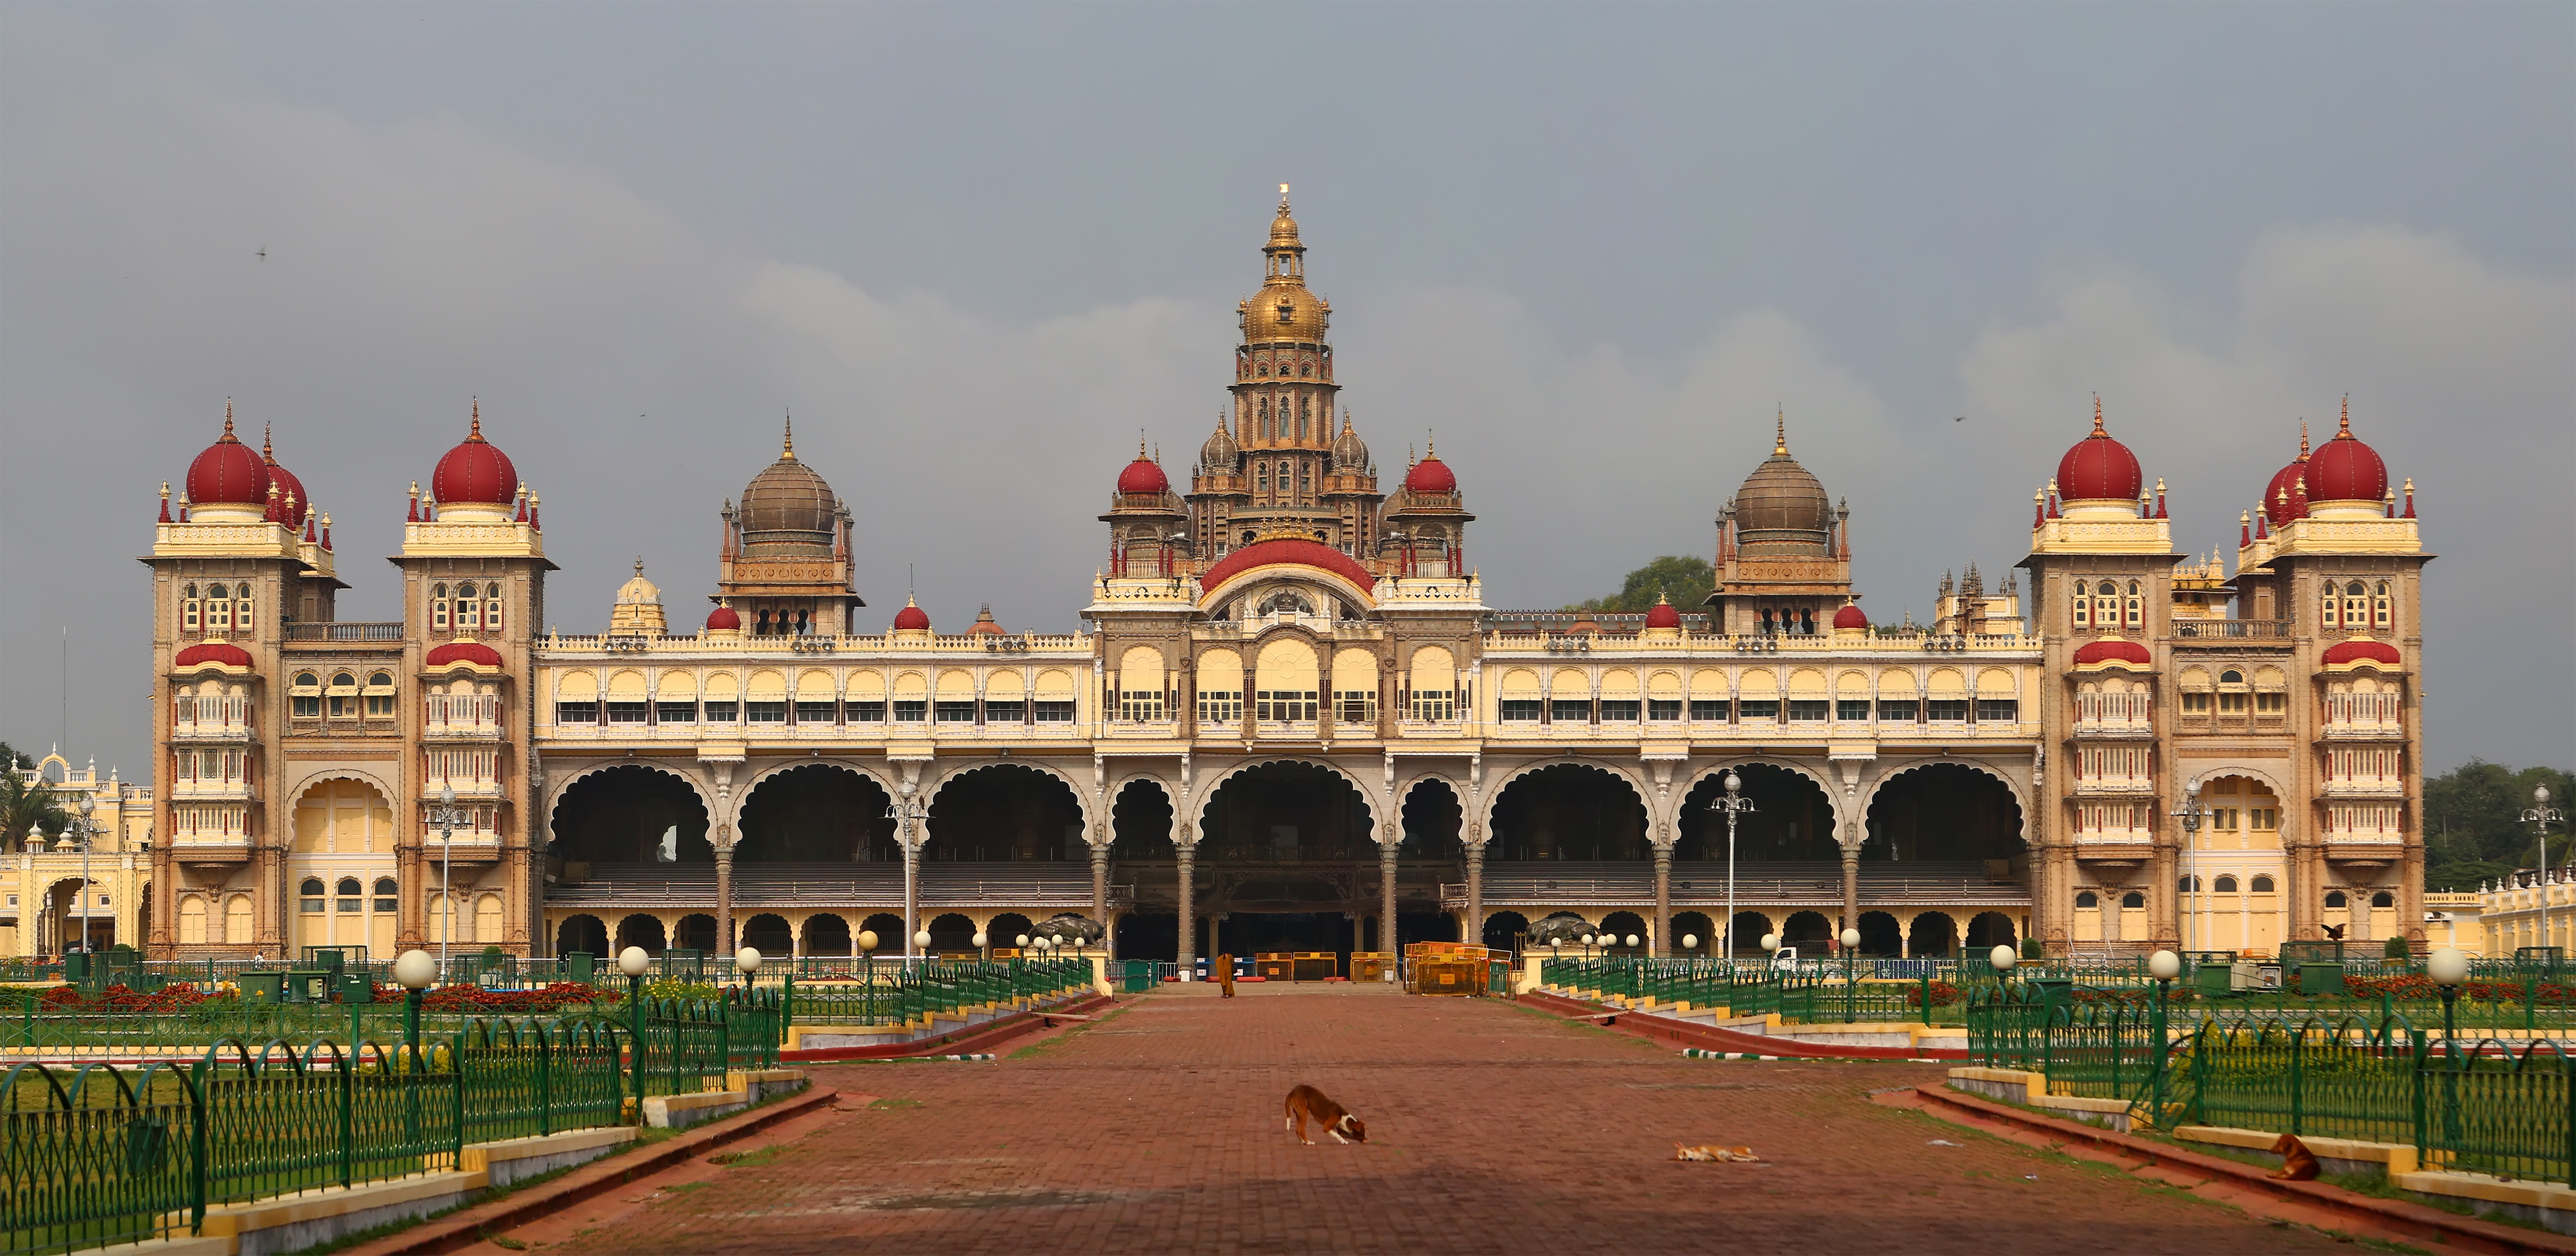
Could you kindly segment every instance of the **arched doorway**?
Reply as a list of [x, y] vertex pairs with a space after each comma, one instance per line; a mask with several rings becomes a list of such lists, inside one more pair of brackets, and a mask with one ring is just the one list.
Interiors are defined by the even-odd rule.
[[800, 954], [808, 956], [848, 957], [856, 954], [852, 944], [853, 932], [847, 919], [837, 913], [815, 913], [803, 922]]
[[[1377, 918], [1384, 908], [1369, 913], [1362, 929], [1361, 948], [1375, 952], [1400, 951], [1401, 946], [1418, 941], [1459, 941], [1459, 920], [1443, 908], [1439, 895], [1442, 882], [1458, 882], [1464, 876], [1463, 807], [1453, 787], [1444, 780], [1427, 779], [1415, 782], [1406, 792], [1400, 814], [1397, 878], [1394, 897], [1397, 914], [1396, 940], [1391, 947], [1381, 935]], [[1507, 934], [1502, 946], [1511, 945]]]
[[1516, 911], [1502, 911], [1489, 914], [1482, 932], [1481, 944], [1495, 950], [1509, 953], [1517, 951], [1521, 945], [1520, 940], [1528, 931], [1530, 923], [1525, 915]]
[[1956, 949], [1958, 936], [1956, 922], [1944, 912], [1925, 912], [1916, 916], [1907, 934], [1907, 952], [1910, 957], [1925, 958], [1947, 957]]
[[[1649, 928], [1642, 916], [1637, 913], [1623, 910], [1611, 912], [1603, 918], [1601, 925], [1603, 932], [1616, 940], [1609, 944], [1615, 948], [1614, 954], [1645, 954], [1652, 941]], [[1632, 937], [1638, 939], [1634, 944], [1627, 940]]]
[[1081, 807], [1070, 786], [1053, 774], [1014, 764], [978, 768], [945, 783], [931, 801], [922, 853], [923, 862], [1078, 862], [1087, 871], [1088, 848], [1083, 836]]
[[[2026, 884], [2027, 861], [2020, 804], [2008, 785], [1987, 772], [1960, 764], [1933, 763], [1903, 771], [1883, 784], [1870, 803], [1861, 858], [1864, 864], [1876, 862], [1949, 865], [1949, 871], [1990, 881], [2006, 877]], [[1935, 869], [1917, 868], [1908, 875], [1940, 875]]]
[[[764, 956], [789, 957], [794, 953], [792, 932], [785, 917], [775, 913], [759, 913], [751, 916], [741, 924], [742, 945], [758, 949]], [[710, 917], [694, 916], [683, 922], [684, 929], [691, 920], [706, 919], [711, 943], [715, 921]]]
[[584, 912], [565, 918], [558, 927], [555, 953], [559, 956], [581, 951], [598, 958], [610, 954], [607, 930], [601, 918]]
[[1116, 922], [1110, 935], [1111, 953], [1120, 958], [1177, 958], [1177, 936], [1151, 945], [1146, 952], [1129, 952], [1128, 941], [1141, 927], [1127, 923], [1140, 911], [1170, 918], [1177, 929], [1177, 861], [1173, 835], [1176, 816], [1170, 796], [1154, 781], [1136, 778], [1119, 787], [1111, 807], [1110, 876], [1120, 883], [1133, 886], [1138, 906]]
[[622, 953], [627, 947], [640, 947], [649, 955], [659, 956], [667, 947], [664, 927], [659, 919], [650, 915], [634, 914], [620, 919], [613, 946], [615, 950]]
[[1647, 816], [1643, 801], [1625, 778], [1601, 768], [1580, 764], [1557, 764], [1516, 777], [1496, 800], [1491, 831], [1492, 859], [1504, 862], [1594, 862], [1643, 863], [1648, 859]]
[[1033, 936], [1034, 924], [1029, 916], [1015, 912], [1003, 912], [991, 918], [986, 928], [991, 945], [998, 947], [1016, 947], [1020, 945], [1018, 938], [1025, 936]]
[[1672, 919], [1670, 937], [1673, 941], [1668, 953], [1704, 956], [1710, 954], [1716, 945], [1715, 922], [1709, 914], [1696, 911], [1677, 913]]
[[808, 764], [763, 778], [745, 802], [733, 857], [739, 876], [745, 864], [901, 864], [903, 855], [895, 839], [896, 821], [886, 816], [892, 799], [874, 779], [837, 764]]
[[1227, 917], [1224, 939], [1208, 924], [1196, 953], [1213, 954], [1231, 945], [1238, 955], [1272, 951], [1347, 953], [1356, 948], [1358, 920], [1371, 909], [1364, 885], [1375, 880], [1379, 845], [1372, 839], [1370, 811], [1362, 794], [1342, 774], [1309, 762], [1273, 762], [1252, 767], [1225, 779], [1202, 808], [1196, 866], [1199, 920]]
[[1880, 956], [1897, 956], [1903, 951], [1903, 935], [1895, 916], [1885, 911], [1866, 911], [1861, 914], [1857, 926], [1862, 936], [1859, 953]]
[[694, 788], [670, 773], [637, 765], [618, 765], [576, 780], [557, 800], [550, 822], [549, 868], [571, 885], [602, 876], [601, 865], [713, 864], [706, 812]]
[[976, 931], [973, 920], [964, 915], [952, 912], [940, 914], [930, 919], [925, 927], [930, 935], [929, 950], [944, 956], [955, 956], [973, 951], [973, 937]]
[[1781, 934], [1783, 946], [1797, 946], [1801, 956], [1810, 958], [1827, 953], [1836, 933], [1829, 919], [1822, 913], [1815, 911], [1798, 911], [1790, 914], [1782, 926]]
[[1977, 914], [1969, 923], [1966, 942], [1968, 953], [1973, 956], [1989, 951], [1996, 945], [2016, 946], [2018, 942], [2016, 929], [2012, 918], [2003, 913], [1990, 911]]
[[[380, 881], [390, 884], [398, 872], [391, 801], [367, 781], [339, 777], [312, 783], [294, 802], [288, 877], [301, 888], [310, 880], [324, 883], [324, 894], [297, 894], [289, 935], [291, 946], [366, 947], [374, 958], [389, 958], [396, 950], [399, 894], [370, 894], [368, 888]], [[437, 873], [437, 845], [433, 836], [429, 844], [431, 876]], [[459, 937], [473, 923], [460, 904]], [[459, 883], [471, 883], [469, 870]]]

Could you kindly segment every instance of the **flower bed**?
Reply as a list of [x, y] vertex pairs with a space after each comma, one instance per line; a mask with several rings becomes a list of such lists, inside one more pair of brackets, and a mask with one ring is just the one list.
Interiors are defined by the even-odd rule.
[[[427, 1011], [524, 1015], [549, 1014], [570, 1006], [620, 1003], [622, 993], [580, 983], [558, 983], [539, 988], [524, 990], [488, 990], [469, 985], [451, 985], [430, 990], [424, 995], [423, 1006]], [[374, 992], [378, 1003], [401, 1003], [408, 993], [399, 986], [377, 985]]]

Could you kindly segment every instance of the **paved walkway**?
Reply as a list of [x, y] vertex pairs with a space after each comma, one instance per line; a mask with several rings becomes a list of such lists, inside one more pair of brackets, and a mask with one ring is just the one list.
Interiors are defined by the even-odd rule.
[[[1866, 1101], [1869, 1092], [1939, 1078], [1937, 1065], [1708, 1062], [1498, 1000], [1408, 998], [1380, 988], [1247, 986], [1230, 1002], [1204, 987], [1167, 988], [999, 1062], [826, 1065], [815, 1072], [853, 1098], [775, 1147], [597, 1204], [514, 1236], [542, 1252], [902, 1253], [1428, 1251], [1545, 1253], [1732, 1250], [1799, 1253], [2315, 1251], [2336, 1246], [2327, 1236], [2263, 1223], [2102, 1166], [2089, 1166]], [[1369, 1123], [1369, 1144], [1300, 1146], [1280, 1126], [1285, 1091], [1313, 1082]], [[1673, 1163], [1674, 1141], [1749, 1144], [1769, 1164]]]

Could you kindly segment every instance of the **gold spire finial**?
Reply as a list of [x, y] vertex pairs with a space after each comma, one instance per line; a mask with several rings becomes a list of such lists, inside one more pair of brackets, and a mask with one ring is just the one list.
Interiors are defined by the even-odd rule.
[[642, 577], [644, 566], [643, 561], [639, 555], [634, 562], [634, 567], [635, 573], [638, 577]]
[[1284, 182], [1279, 185], [1280, 197], [1279, 211], [1284, 214], [1289, 212], [1289, 201], [1290, 185]]
[[1775, 445], [1774, 456], [1786, 456], [1788, 452], [1785, 443], [1785, 407], [1781, 406], [1775, 417]]
[[2108, 436], [2104, 424], [2102, 402], [2099, 393], [2094, 393], [2095, 406], [2094, 425], [2092, 435], [2099, 436]]
[[271, 467], [277, 465], [273, 456], [272, 433], [271, 425], [264, 422], [263, 429], [263, 444], [262, 453], [264, 462]]
[[224, 432], [218, 443], [235, 441], [233, 402], [231, 398], [227, 397], [226, 402], [226, 415]]
[[2307, 421], [2303, 416], [2300, 421], [2301, 431], [2301, 437], [2298, 461], [2303, 463], [2308, 460], [2311, 448]]
[[792, 430], [792, 412], [788, 412], [785, 419], [781, 461], [796, 461], [796, 456], [793, 449]]
[[479, 396], [474, 396], [472, 400], [470, 431], [467, 440], [471, 442], [480, 442], [484, 440], [479, 428]]
[[2342, 410], [2338, 438], [2349, 437], [2349, 393], [2343, 395], [2342, 404]]

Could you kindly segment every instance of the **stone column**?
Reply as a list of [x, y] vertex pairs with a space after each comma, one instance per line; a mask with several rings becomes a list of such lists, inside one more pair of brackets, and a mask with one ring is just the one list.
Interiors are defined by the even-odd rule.
[[1858, 867], [1860, 852], [1858, 845], [1845, 845], [1842, 853], [1841, 870], [1841, 881], [1844, 918], [1841, 929], [1856, 929], [1859, 912], [1858, 893]]
[[1110, 924], [1107, 902], [1110, 851], [1106, 844], [1094, 843], [1090, 850], [1093, 917], [1104, 929], [1103, 950], [1108, 951], [1115, 936], [1108, 931]]
[[715, 848], [717, 929], [716, 948], [721, 955], [736, 951], [732, 901], [732, 872], [733, 854], [730, 841], [722, 841], [723, 835], [720, 831], [719, 837], [722, 843]]
[[920, 929], [916, 922], [918, 889], [919, 851], [915, 842], [907, 841], [902, 846], [904, 867], [903, 903], [904, 935], [898, 948], [899, 954], [913, 955], [913, 936]]
[[1647, 939], [1649, 957], [1661, 957], [1667, 954], [1668, 946], [1665, 936], [1672, 918], [1671, 905], [1671, 867], [1673, 856], [1672, 847], [1659, 844], [1651, 849], [1654, 867], [1655, 917], [1651, 923]]
[[1481, 878], [1485, 851], [1482, 842], [1473, 842], [1465, 847], [1468, 907], [1468, 932], [1481, 944], [1484, 912], [1483, 913]]
[[1177, 963], [1185, 981], [1193, 971], [1195, 958], [1194, 846], [1184, 843], [1176, 845], [1176, 864], [1178, 887]]
[[[1399, 867], [1399, 847], [1394, 841], [1381, 843], [1380, 864], [1382, 881], [1380, 899], [1381, 926], [1378, 950], [1392, 954], [1399, 953], [1396, 941], [1396, 886]], [[1391, 980], [1395, 969], [1391, 964], [1387, 970]]]

